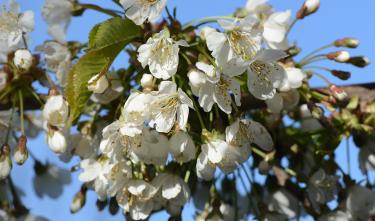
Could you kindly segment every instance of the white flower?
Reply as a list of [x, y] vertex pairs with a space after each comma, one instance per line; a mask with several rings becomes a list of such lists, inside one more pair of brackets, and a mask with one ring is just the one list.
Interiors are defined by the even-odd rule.
[[196, 172], [198, 177], [205, 180], [211, 180], [213, 179], [216, 168], [215, 164], [211, 163], [208, 158], [208, 146], [206, 145], [204, 146], [202, 146], [201, 151], [197, 159], [196, 168]]
[[366, 142], [366, 144], [360, 148], [360, 151], [358, 155], [359, 165], [361, 170], [363, 174], [366, 174], [367, 171], [370, 171], [375, 170], [375, 142], [371, 140], [371, 141]]
[[225, 75], [221, 75], [219, 71], [217, 71], [215, 67], [201, 62], [198, 62], [196, 65], [198, 69], [204, 72], [206, 76], [206, 80], [201, 83], [198, 91], [199, 101], [200, 106], [207, 112], [211, 111], [213, 104], [216, 103], [221, 110], [229, 115], [232, 111], [232, 107], [231, 94], [233, 94], [235, 101], [236, 105], [239, 106], [241, 105], [241, 97], [240, 84], [235, 78], [231, 78]]
[[279, 88], [278, 89], [283, 92], [290, 91], [288, 90], [300, 88], [302, 85], [303, 81], [306, 77], [306, 75], [301, 69], [292, 67], [286, 67], [285, 69], [286, 75], [285, 79], [282, 82]]
[[103, 104], [108, 104], [119, 97], [122, 93], [124, 89], [118, 75], [115, 71], [109, 71], [111, 72], [107, 73], [107, 78], [110, 82], [110, 87], [106, 88], [108, 89], [103, 92], [105, 93], [98, 94], [96, 93], [92, 94], [90, 98], [93, 102]]
[[8, 77], [7, 73], [6, 73], [2, 71], [0, 71], [0, 93], [6, 86]]
[[[237, 119], [236, 121], [226, 128], [226, 142], [231, 144], [242, 148], [246, 147], [246, 148], [250, 149], [249, 144], [255, 144], [261, 148], [266, 151], [271, 151], [274, 146], [273, 141], [271, 136], [265, 127], [259, 123], [255, 121], [247, 119], [243, 119], [241, 120]], [[243, 153], [242, 151], [242, 156], [247, 156], [251, 153], [245, 154], [246, 153], [245, 149]]]
[[121, 116], [122, 116], [123, 125], [121, 129], [121, 134], [133, 137], [136, 135], [141, 133], [145, 122], [149, 121], [150, 117], [150, 104], [154, 98], [151, 94], [143, 93], [137, 93], [135, 92], [130, 95], [124, 106], [123, 112]]
[[137, 220], [142, 220], [146, 219], [150, 214], [154, 208], [154, 204], [153, 199], [157, 192], [159, 190], [149, 183], [142, 180], [133, 180], [135, 179], [129, 181], [127, 185], [116, 195], [116, 199], [120, 207], [124, 209], [124, 211], [129, 213], [132, 219]]
[[129, 154], [131, 159], [135, 162], [142, 161], [147, 164], [161, 165], [165, 165], [168, 156], [169, 146], [168, 138], [164, 135], [156, 131], [145, 128], [142, 132], [140, 146], [130, 146]]
[[299, 202], [295, 196], [294, 196], [286, 190], [285, 189], [281, 189], [277, 191], [270, 195], [269, 199], [267, 201], [268, 208], [270, 211], [274, 211], [285, 215], [290, 219], [296, 217], [298, 213], [301, 209], [299, 205]]
[[67, 103], [62, 95], [58, 95], [56, 96], [51, 96], [48, 98], [43, 110], [43, 116], [44, 120], [48, 122], [50, 125], [58, 127], [64, 127], [68, 117], [69, 111], [68, 103]]
[[275, 114], [279, 113], [284, 109], [288, 110], [292, 110], [294, 108], [298, 105], [300, 99], [300, 95], [298, 91], [294, 89], [290, 89], [292, 90], [285, 92], [276, 93], [273, 98], [266, 100], [267, 107], [270, 111], [270, 112]]
[[200, 31], [200, 36], [202, 40], [206, 40], [208, 35], [209, 34], [216, 31], [217, 30], [211, 27], [207, 26], [205, 27], [203, 27]]
[[71, 183], [71, 175], [70, 171], [60, 168], [55, 165], [51, 164], [43, 165], [38, 161], [35, 166], [36, 174], [33, 178], [33, 185], [36, 193], [39, 198], [41, 198], [45, 195], [55, 199], [60, 196], [63, 192], [63, 187]]
[[26, 70], [30, 70], [28, 69], [32, 66], [33, 60], [33, 56], [30, 52], [29, 50], [25, 49], [19, 49], [15, 52], [13, 62], [19, 69]]
[[100, 143], [99, 150], [107, 156], [114, 162], [120, 161], [124, 158], [124, 153], [126, 153], [130, 147], [134, 145], [138, 147], [139, 146], [141, 141], [140, 136], [135, 136], [134, 138], [126, 136], [121, 134], [120, 130], [123, 126], [123, 122], [122, 122], [118, 120], [112, 123], [104, 128], [102, 132], [102, 139]]
[[102, 93], [109, 87], [109, 83], [106, 76], [98, 74], [94, 76], [88, 81], [88, 90], [93, 92], [94, 93]]
[[292, 11], [288, 10], [284, 12], [276, 12], [271, 15], [270, 16], [264, 24], [264, 27], [263, 36], [267, 42], [270, 48], [282, 50], [286, 50], [288, 47], [288, 43], [287, 34], [291, 24], [291, 12]]
[[314, 209], [318, 212], [320, 212], [320, 204], [324, 204], [334, 199], [335, 195], [337, 192], [337, 187], [338, 177], [336, 176], [326, 174], [324, 170], [320, 169], [312, 175], [309, 180], [309, 183], [307, 191], [309, 198], [312, 204]]
[[241, 159], [241, 154], [239, 149], [235, 146], [233, 146], [229, 144], [223, 140], [215, 138], [214, 138], [201, 146], [203, 153], [203, 149], [207, 149], [207, 155], [209, 162], [219, 167], [223, 172], [227, 174], [230, 173], [237, 167], [238, 163], [240, 163]]
[[272, 12], [272, 6], [268, 4], [267, 3], [268, 0], [248, 0], [245, 7], [246, 11], [250, 14], [251, 14], [255, 15], [258, 19], [267, 18]]
[[57, 130], [54, 130], [50, 129], [47, 134], [47, 143], [51, 150], [58, 154], [62, 154], [66, 152], [67, 148], [67, 143], [65, 135], [61, 132]]
[[313, 118], [312, 114], [307, 105], [308, 104], [304, 104], [300, 106], [301, 122], [301, 130], [305, 132], [311, 131], [315, 131], [319, 130], [323, 128], [319, 121], [317, 119]]
[[108, 186], [107, 193], [109, 196], [113, 197], [123, 188], [125, 184], [127, 184], [132, 177], [132, 168], [124, 161], [122, 161], [112, 165], [108, 175]]
[[349, 192], [346, 201], [346, 207], [347, 209], [350, 213], [354, 221], [355, 220], [368, 220], [370, 217], [375, 215], [375, 193], [371, 190], [365, 187], [364, 187], [357, 185], [353, 187], [352, 187]]
[[284, 68], [277, 63], [278, 60], [285, 57], [286, 55], [285, 53], [279, 50], [265, 49], [258, 52], [254, 59], [251, 63], [248, 69], [248, 76], [247, 85], [250, 92], [255, 97], [259, 99], [264, 100], [271, 99], [275, 94], [277, 89], [281, 84], [286, 75]]
[[153, 84], [153, 80], [154, 80], [152, 75], [150, 74], [143, 74], [141, 79], [140, 82], [142, 87], [145, 88], [152, 88], [154, 83]]
[[42, 14], [48, 25], [48, 32], [53, 38], [59, 42], [63, 43], [65, 42], [66, 32], [72, 16], [73, 6], [72, 2], [69, 0], [46, 0], [42, 9]]
[[125, 15], [135, 23], [135, 24], [140, 25], [144, 23], [147, 19], [150, 22], [155, 22], [160, 16], [166, 4], [166, 0], [120, 0], [121, 5], [122, 5], [126, 12]]
[[19, 5], [13, 0], [11, 0], [9, 4], [9, 9], [4, 5], [0, 10], [0, 30], [1, 28], [0, 37], [0, 62], [5, 62], [7, 58], [7, 54], [11, 51], [15, 50], [18, 48], [25, 47], [23, 40], [23, 38], [27, 39], [27, 36], [29, 32], [33, 31], [34, 27], [34, 13], [31, 11], [25, 11], [24, 13], [20, 13]]
[[170, 36], [169, 30], [165, 29], [160, 32], [149, 38], [145, 44], [141, 45], [138, 49], [138, 60], [144, 68], [148, 65], [151, 73], [154, 77], [165, 80], [176, 74], [179, 62], [179, 46], [183, 46], [188, 47], [187, 41], [182, 40], [175, 42]]
[[155, 177], [152, 181], [152, 185], [157, 188], [160, 193], [163, 200], [168, 202], [163, 202], [165, 205], [168, 212], [173, 216], [179, 215], [181, 211], [183, 205], [189, 200], [190, 196], [190, 190], [187, 184], [178, 176], [166, 173], [162, 173]]
[[212, 56], [216, 59], [216, 63], [223, 69], [223, 73], [229, 76], [234, 76], [242, 74], [246, 69], [249, 63], [260, 49], [261, 43], [261, 35], [252, 28], [257, 23], [257, 19], [251, 16], [249, 16], [239, 21], [238, 25], [234, 22], [230, 22], [223, 20], [219, 21], [220, 25], [225, 29], [225, 34], [217, 31], [213, 31], [206, 36], [207, 40], [207, 46], [210, 51], [212, 51]]
[[56, 72], [56, 76], [61, 86], [66, 87], [68, 73], [71, 67], [71, 54], [67, 46], [64, 45], [60, 43], [52, 41], [48, 41], [43, 44], [43, 45], [38, 47], [37, 50], [45, 52], [44, 53], [46, 62], [48, 67], [51, 71]]
[[176, 161], [184, 163], [192, 160], [195, 159], [196, 149], [194, 143], [194, 142], [188, 133], [183, 131], [178, 131], [169, 139], [170, 145], [169, 143], [171, 153]]
[[183, 130], [185, 129], [188, 119], [189, 111], [189, 107], [193, 109], [193, 102], [179, 87], [178, 91], [176, 84], [170, 81], [162, 81], [159, 86], [159, 91], [154, 100], [150, 103], [151, 117], [152, 121], [148, 124], [152, 127], [156, 125], [155, 127], [158, 132], [162, 132], [166, 133], [170, 131], [176, 121], [180, 129]]
[[83, 160], [80, 162], [80, 166], [83, 170], [83, 171], [79, 176], [79, 180], [82, 182], [88, 183], [89, 182], [93, 182], [93, 186], [95, 191], [98, 195], [99, 199], [105, 199], [107, 195], [107, 191], [109, 183], [108, 177], [107, 176], [110, 172], [113, 165], [111, 165], [108, 158], [104, 157], [102, 157], [97, 160], [91, 159], [87, 159]]

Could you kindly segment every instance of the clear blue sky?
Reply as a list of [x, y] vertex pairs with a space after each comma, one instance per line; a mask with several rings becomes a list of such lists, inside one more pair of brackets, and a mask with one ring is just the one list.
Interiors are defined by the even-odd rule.
[[[368, 55], [371, 60], [375, 60], [375, 46], [374, 42], [375, 36], [375, 30], [372, 26], [372, 22], [375, 21], [375, 1], [371, 0], [322, 0], [321, 8], [318, 13], [298, 23], [291, 34], [291, 42], [298, 38], [298, 44], [303, 47], [305, 54], [340, 37], [358, 37], [361, 41], [361, 47], [353, 53], [360, 55]], [[32, 178], [34, 174], [32, 168], [33, 164], [30, 159], [23, 167], [15, 166], [11, 174], [17, 184], [27, 194], [22, 198], [28, 208], [35, 214], [44, 215], [54, 221], [65, 221], [86, 220], [90, 221], [109, 220], [109, 214], [105, 212], [97, 212], [95, 206], [96, 195], [89, 191], [86, 207], [76, 215], [70, 215], [69, 206], [72, 197], [81, 185], [77, 179], [77, 173], [73, 174], [72, 184], [64, 189], [64, 194], [56, 200], [45, 197], [41, 199], [37, 198], [33, 191]], [[246, 0], [168, 0], [168, 7], [172, 8], [176, 5], [178, 18], [184, 22], [205, 16], [224, 15], [230, 14], [237, 8], [245, 4]], [[68, 39], [85, 42], [89, 31], [93, 25], [108, 18], [95, 12], [86, 12], [83, 17], [74, 18], [68, 33]], [[36, 28], [33, 34], [31, 47], [41, 44], [44, 40], [48, 40], [46, 25], [42, 19], [40, 12], [44, 0], [18, 0], [23, 10], [33, 10], [36, 15]], [[57, 157], [48, 150], [43, 136], [29, 142], [29, 147], [36, 156], [43, 161], [47, 159], [64, 167], [70, 168], [58, 161]], [[352, 79], [345, 83], [354, 83], [375, 81], [375, 66], [371, 65], [365, 69], [359, 69], [348, 66], [342, 64], [342, 68], [352, 72]], [[283, 10], [292, 9], [294, 15], [304, 0], [293, 1], [287, 0], [270, 0], [277, 10]], [[351, 152], [352, 172], [358, 171], [357, 154], [357, 148], [351, 143]], [[345, 148], [342, 144], [338, 150], [338, 161], [341, 166], [346, 164]], [[117, 7], [109, 0], [95, 0], [86, 2], [95, 3], [105, 7]], [[184, 212], [184, 220], [192, 220], [191, 204]], [[116, 62], [116, 66], [126, 65], [126, 60]], [[165, 216], [161, 215], [150, 220], [164, 220]], [[355, 177], [360, 180], [362, 174], [354, 173]], [[114, 220], [122, 220], [121, 215], [117, 215]], [[316, 80], [313, 85], [322, 85], [320, 81]], [[332, 79], [333, 82], [342, 83], [340, 80]], [[335, 69], [339, 69], [340, 65], [335, 63]], [[70, 166], [79, 162], [75, 160]], [[1, 4], [6, 1], [0, 0]]]

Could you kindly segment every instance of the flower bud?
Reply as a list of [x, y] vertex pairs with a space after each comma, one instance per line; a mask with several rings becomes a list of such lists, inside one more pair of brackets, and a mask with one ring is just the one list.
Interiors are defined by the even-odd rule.
[[320, 0], [306, 0], [302, 7], [297, 13], [297, 19], [302, 19], [307, 16], [314, 13], [319, 9], [320, 5]]
[[67, 144], [65, 136], [59, 131], [57, 130], [50, 129], [49, 133], [48, 131], [47, 142], [51, 150], [58, 154], [60, 154], [65, 153], [65, 152], [67, 148]]
[[53, 87], [49, 89], [48, 96], [58, 96], [60, 94], [57, 88], [55, 87]]
[[345, 63], [349, 61], [350, 57], [350, 56], [349, 52], [345, 51], [336, 51], [338, 52], [333, 52], [326, 55], [326, 56], [328, 59], [333, 60], [340, 63]]
[[331, 70], [331, 74], [338, 78], [342, 80], [347, 80], [351, 77], [351, 73], [346, 71], [336, 70]]
[[25, 49], [19, 49], [15, 52], [13, 62], [16, 66], [18, 68], [24, 70], [29, 70], [33, 63], [33, 57], [29, 50]]
[[208, 35], [209, 34], [217, 30], [215, 29], [207, 26], [207, 27], [202, 28], [201, 33], [200, 31], [200, 36], [202, 40], [206, 40], [206, 39]]
[[98, 211], [103, 211], [107, 205], [108, 204], [108, 200], [106, 198], [103, 200], [97, 199], [96, 204], [96, 208], [97, 206]]
[[25, 161], [26, 161], [28, 157], [27, 142], [27, 137], [24, 135], [23, 135], [19, 138], [18, 143], [16, 149], [14, 153], [14, 158], [15, 162], [19, 165], [23, 165]]
[[10, 157], [10, 149], [9, 145], [6, 144], [2, 146], [0, 152], [0, 180], [2, 180], [8, 177], [12, 168], [12, 163]]
[[0, 91], [1, 91], [5, 88], [7, 83], [8, 77], [7, 73], [0, 70]]
[[116, 197], [112, 197], [110, 200], [109, 204], [109, 208], [108, 208], [111, 215], [113, 215], [117, 214], [118, 210], [119, 212], [119, 207], [117, 201], [116, 202]]
[[140, 81], [142, 87], [145, 88], [152, 88], [153, 86], [153, 81], [154, 79], [152, 75], [150, 74], [143, 74], [143, 75]]
[[199, 87], [205, 83], [205, 74], [200, 71], [196, 70], [197, 69], [193, 69], [189, 71], [188, 76], [190, 82], [193, 87]]
[[342, 38], [344, 39], [339, 39], [334, 42], [334, 45], [337, 47], [342, 47], [353, 48], [357, 48], [359, 45], [359, 40], [354, 38]]
[[365, 67], [370, 64], [370, 59], [367, 57], [363, 56], [359, 56], [357, 57], [351, 57], [348, 61], [347, 63], [349, 63], [357, 67], [361, 67], [361, 68]]
[[343, 90], [339, 88], [335, 85], [331, 85], [329, 88], [329, 89], [332, 94], [337, 100], [342, 101], [346, 100], [348, 97], [347, 93]]
[[80, 210], [82, 209], [86, 202], [86, 196], [87, 188], [84, 186], [82, 186], [80, 191], [76, 193], [71, 204], [70, 205], [70, 210], [72, 214], [76, 213]]
[[313, 103], [308, 103], [308, 108], [311, 112], [312, 117], [318, 119], [322, 119], [320, 118], [324, 117], [324, 112], [322, 108]]
[[92, 93], [96, 93], [101, 94], [102, 93], [108, 88], [109, 84], [109, 83], [106, 76], [104, 75], [100, 76], [100, 74], [98, 74], [94, 76], [88, 81], [88, 90], [94, 92]]

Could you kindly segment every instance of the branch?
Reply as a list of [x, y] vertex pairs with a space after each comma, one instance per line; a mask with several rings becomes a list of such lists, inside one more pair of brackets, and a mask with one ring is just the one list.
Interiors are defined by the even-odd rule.
[[[365, 83], [361, 84], [345, 85], [338, 87], [342, 89], [348, 94], [349, 97], [357, 96], [361, 99], [361, 103], [370, 103], [375, 101], [375, 82], [371, 83]], [[265, 102], [261, 100], [257, 99], [251, 95], [247, 95], [242, 97], [242, 101], [241, 99], [242, 104], [240, 108], [242, 110], [248, 110], [261, 108], [265, 108], [266, 106]], [[315, 91], [323, 92], [329, 94], [329, 90], [326, 88], [312, 88], [312, 90], [317, 90]]]
[[[344, 89], [350, 97], [354, 96], [358, 96], [362, 103], [369, 103], [375, 101], [375, 82], [373, 83], [356, 84], [341, 86], [340, 88]], [[264, 101], [256, 99], [251, 95], [247, 95], [242, 97], [242, 104], [240, 108], [242, 110], [248, 110], [262, 108], [267, 107]], [[40, 102], [33, 98], [29, 98], [24, 101], [25, 106], [25, 110], [37, 110], [41, 108]], [[6, 102], [4, 103], [0, 103], [0, 111], [8, 110], [12, 108], [11, 102]], [[312, 90], [317, 90], [322, 92], [329, 93], [327, 88], [315, 88]]]

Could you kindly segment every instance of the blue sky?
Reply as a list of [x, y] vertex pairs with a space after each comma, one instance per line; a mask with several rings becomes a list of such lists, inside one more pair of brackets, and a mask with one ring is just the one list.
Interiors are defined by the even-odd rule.
[[[290, 37], [290, 41], [297, 41], [298, 45], [302, 47], [305, 54], [338, 38], [345, 37], [357, 37], [361, 42], [360, 48], [352, 52], [356, 55], [367, 55], [371, 60], [375, 59], [375, 46], [374, 42], [375, 36], [375, 29], [370, 25], [375, 19], [375, 1], [369, 0], [344, 1], [340, 0], [322, 0], [321, 8], [315, 15], [308, 17], [297, 23]], [[86, 207], [76, 215], [69, 215], [69, 205], [74, 194], [79, 190], [80, 184], [77, 180], [77, 173], [73, 174], [72, 184], [64, 189], [64, 194], [56, 200], [46, 197], [40, 199], [36, 197], [32, 188], [33, 162], [29, 160], [23, 167], [15, 166], [12, 175], [17, 185], [23, 189], [26, 195], [22, 198], [26, 205], [34, 214], [42, 214], [54, 221], [97, 220], [110, 220], [107, 212], [97, 212], [95, 206], [96, 195], [89, 191]], [[229, 15], [237, 8], [245, 4], [246, 0], [169, 0], [168, 4], [169, 8], [177, 7], [178, 18], [183, 22], [207, 16]], [[88, 33], [93, 25], [108, 18], [96, 12], [89, 11], [82, 17], [74, 18], [68, 32], [68, 39], [86, 42]], [[36, 27], [32, 37], [32, 48], [46, 40], [50, 39], [46, 33], [46, 25], [39, 14], [44, 0], [18, 0], [23, 10], [33, 10], [36, 14]], [[336, 69], [344, 69], [352, 72], [352, 77], [346, 84], [375, 81], [375, 66], [371, 65], [365, 69], [360, 69], [345, 65], [333, 64]], [[30, 151], [43, 161], [48, 160], [68, 169], [69, 167], [59, 162], [57, 158], [47, 147], [43, 136], [29, 142]], [[303, 0], [269, 0], [277, 10], [284, 10], [291, 9], [294, 14], [302, 4]], [[352, 173], [358, 180], [362, 178], [358, 172], [357, 149], [350, 141], [352, 169]], [[341, 144], [338, 153], [338, 162], [341, 166], [346, 164], [345, 146]], [[104, 7], [117, 7], [109, 0], [95, 0], [85, 2], [98, 4]], [[185, 211], [184, 220], [192, 220], [192, 210], [190, 204]], [[116, 66], [126, 65], [126, 59], [117, 61]], [[160, 215], [150, 220], [164, 220], [166, 216]], [[313, 84], [317, 86], [322, 85], [322, 81], [314, 80]], [[343, 82], [336, 79], [331, 80], [341, 85]], [[115, 220], [122, 220], [121, 215], [117, 215]], [[77, 164], [77, 159], [68, 166]], [[0, 0], [1, 4], [6, 1]]]

